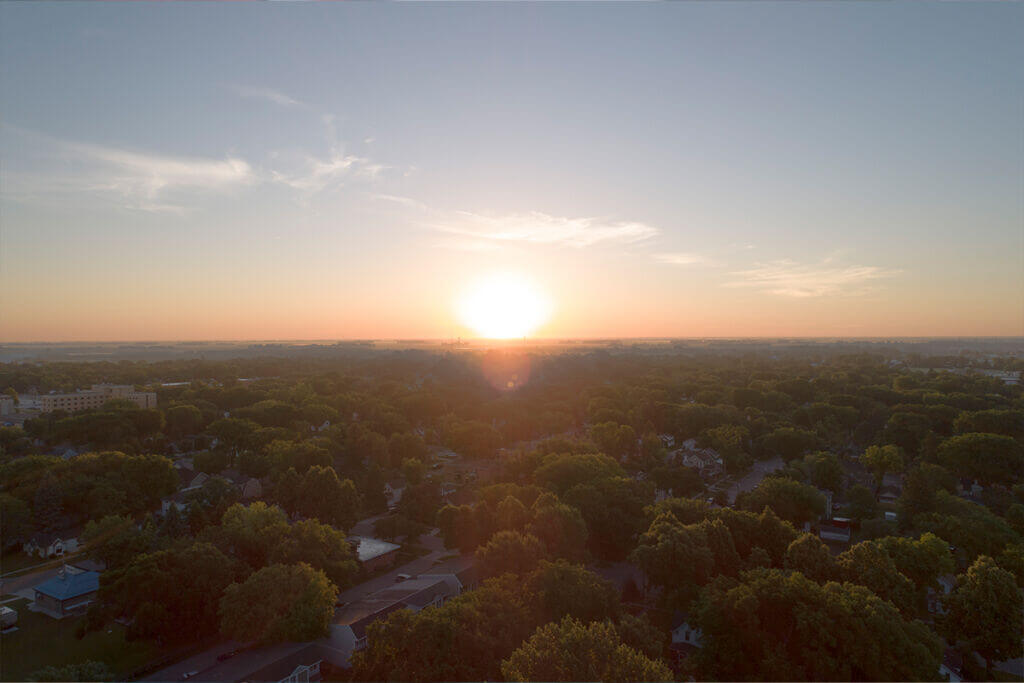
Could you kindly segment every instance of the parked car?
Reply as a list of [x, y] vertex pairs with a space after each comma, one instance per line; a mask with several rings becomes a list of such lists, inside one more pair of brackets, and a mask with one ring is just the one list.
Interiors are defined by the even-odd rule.
[[184, 673], [182, 676], [182, 680], [187, 680], [199, 674], [199, 671], [195, 670]]
[[403, 574], [398, 574], [396, 577], [396, 582], [400, 582], [408, 580], [412, 578], [410, 574], [401, 573]]

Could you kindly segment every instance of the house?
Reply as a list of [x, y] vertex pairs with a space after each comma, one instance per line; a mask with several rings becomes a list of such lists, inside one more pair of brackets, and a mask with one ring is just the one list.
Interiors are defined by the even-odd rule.
[[897, 487], [889, 486], [883, 486], [879, 489], [878, 500], [880, 504], [892, 505], [896, 503], [900, 496], [900, 491]]
[[83, 611], [91, 603], [99, 588], [99, 573], [95, 571], [88, 571], [64, 565], [58, 571], [56, 576], [34, 587], [34, 609], [57, 619]]
[[677, 610], [673, 614], [671, 624], [671, 635], [670, 650], [672, 663], [678, 666], [681, 661], [703, 647], [701, 630], [691, 625], [687, 614]]
[[30, 556], [34, 555], [44, 559], [61, 556], [72, 553], [78, 550], [79, 545], [76, 532], [65, 532], [61, 534], [53, 533], [36, 533], [29, 541], [23, 545], [24, 552]]
[[201, 472], [192, 477], [190, 484], [183, 490], [191, 490], [199, 488], [209, 480], [209, 475], [203, 472]]
[[699, 448], [695, 439], [688, 439], [682, 443], [682, 446], [673, 453], [673, 457], [683, 465], [698, 470], [702, 477], [716, 476], [724, 472], [724, 462], [720, 455], [712, 449]]
[[437, 574], [421, 575], [373, 593], [354, 603], [345, 606], [338, 610], [330, 628], [329, 645], [334, 657], [331, 661], [334, 666], [347, 667], [352, 652], [362, 649], [367, 645], [367, 626], [399, 609], [408, 609], [414, 612], [433, 606], [438, 606], [463, 591], [461, 582], [455, 574]]
[[961, 683], [963, 680], [963, 656], [953, 648], [946, 648], [939, 669], [940, 677], [952, 683]]
[[387, 482], [384, 485], [384, 492], [389, 508], [396, 506], [401, 500], [405, 485], [404, 479]]
[[926, 591], [926, 598], [927, 608], [930, 613], [940, 615], [945, 614], [944, 601], [944, 597], [950, 594], [954, 589], [956, 585], [956, 577], [951, 574], [946, 574], [938, 577], [937, 581], [939, 590], [929, 587]]
[[262, 485], [258, 478], [250, 478], [241, 486], [241, 494], [243, 499], [256, 499], [262, 497]]
[[397, 555], [400, 545], [373, 538], [356, 536], [349, 536], [348, 541], [356, 553], [358, 562], [363, 569], [370, 572], [380, 568], [393, 565], [397, 559]]

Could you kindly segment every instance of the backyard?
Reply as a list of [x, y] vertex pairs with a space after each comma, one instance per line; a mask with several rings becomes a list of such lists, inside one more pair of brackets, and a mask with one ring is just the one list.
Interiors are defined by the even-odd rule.
[[137, 668], [160, 654], [155, 646], [148, 642], [142, 641], [132, 643], [125, 640], [123, 626], [113, 625], [102, 631], [90, 633], [80, 640], [75, 637], [75, 628], [80, 619], [72, 618], [58, 620], [27, 610], [28, 600], [18, 599], [4, 604], [18, 612], [17, 631], [0, 636], [0, 679], [7, 681], [25, 680], [34, 672], [49, 665], [58, 666], [90, 660], [105, 662], [116, 675], [121, 676]]

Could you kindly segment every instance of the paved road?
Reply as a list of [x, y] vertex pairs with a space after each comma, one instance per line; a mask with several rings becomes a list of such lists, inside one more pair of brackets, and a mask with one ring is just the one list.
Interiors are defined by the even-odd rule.
[[785, 462], [780, 458], [775, 458], [771, 460], [755, 462], [750, 472], [732, 486], [728, 491], [729, 501], [730, 505], [734, 504], [737, 496], [741, 492], [749, 491], [756, 487], [766, 475], [783, 467]]
[[[420, 539], [420, 544], [430, 549], [429, 553], [378, 577], [353, 587], [340, 594], [338, 601], [353, 602], [373, 592], [393, 585], [398, 574], [403, 573], [413, 575], [427, 572], [438, 559], [453, 552], [444, 548], [443, 541], [439, 536], [424, 534]], [[155, 672], [141, 680], [150, 681], [179, 681], [186, 672], [199, 671], [196, 680], [203, 680], [203, 672], [217, 665], [219, 655], [243, 647], [238, 642], [230, 641], [218, 645], [182, 661]], [[358, 523], [352, 530], [353, 535], [358, 535], [357, 528], [367, 523], [372, 531], [373, 517]]]
[[34, 599], [34, 592], [32, 588], [37, 585], [56, 576], [60, 566], [58, 566], [0, 580], [0, 590], [5, 594], [14, 594], [32, 600]]

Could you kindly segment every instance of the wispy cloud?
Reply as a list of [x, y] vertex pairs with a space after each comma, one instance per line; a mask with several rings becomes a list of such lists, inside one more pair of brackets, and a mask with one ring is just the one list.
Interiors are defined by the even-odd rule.
[[390, 202], [402, 205], [411, 208], [419, 210], [428, 210], [428, 207], [424, 203], [409, 197], [386, 194], [374, 194], [370, 197], [376, 200]]
[[835, 295], [857, 296], [871, 292], [871, 282], [896, 275], [901, 271], [873, 266], [854, 265], [848, 266], [833, 265], [830, 257], [818, 264], [812, 265], [803, 265], [790, 260], [780, 260], [758, 265], [753, 268], [731, 273], [739, 279], [726, 285], [733, 287], [752, 287], [775, 295], [802, 298]]
[[334, 148], [324, 157], [305, 156], [295, 169], [288, 171], [271, 170], [271, 180], [307, 194], [314, 194], [333, 186], [338, 186], [348, 178], [356, 177], [374, 179], [389, 167], [356, 155], [347, 154], [340, 148]]
[[659, 262], [665, 264], [679, 266], [704, 265], [716, 265], [715, 261], [701, 254], [695, 253], [675, 252], [669, 253], [654, 254], [654, 259]]
[[234, 84], [229, 86], [232, 91], [242, 97], [265, 100], [282, 106], [289, 107], [310, 108], [307, 104], [293, 98], [286, 94], [271, 88], [265, 87], [258, 87]]
[[87, 143], [68, 142], [30, 131], [8, 127], [13, 132], [32, 142], [41, 159], [51, 161], [46, 172], [31, 172], [7, 169], [5, 173], [5, 194], [28, 199], [42, 199], [81, 194], [119, 203], [126, 208], [156, 212], [181, 212], [186, 208], [183, 193], [212, 193], [226, 191], [257, 181], [257, 174], [247, 161], [236, 157], [215, 158], [166, 155]]
[[638, 222], [610, 222], [592, 218], [574, 218], [554, 216], [539, 212], [518, 213], [496, 216], [459, 211], [449, 219], [431, 223], [429, 227], [444, 232], [496, 243], [514, 243], [578, 247], [586, 247], [605, 242], [627, 244], [645, 240], [660, 234], [657, 228]]

